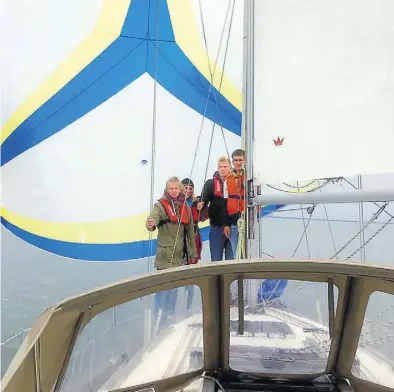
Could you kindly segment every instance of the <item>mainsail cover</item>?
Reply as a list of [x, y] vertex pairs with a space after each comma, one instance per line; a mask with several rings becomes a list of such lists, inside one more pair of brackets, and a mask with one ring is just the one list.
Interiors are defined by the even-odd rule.
[[368, 174], [394, 173], [394, 163], [391, 150], [394, 143], [394, 2], [390, 0], [298, 0], [294, 1], [278, 0], [259, 0], [254, 2], [255, 11], [254, 32], [255, 37], [254, 94], [254, 151], [253, 166], [256, 183], [262, 184]]

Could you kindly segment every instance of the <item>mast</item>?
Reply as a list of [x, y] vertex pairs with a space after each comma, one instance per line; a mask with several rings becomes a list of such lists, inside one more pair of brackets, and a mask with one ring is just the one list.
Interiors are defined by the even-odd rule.
[[246, 186], [246, 228], [245, 232], [246, 256], [248, 259], [252, 256], [249, 242], [252, 238], [254, 220], [253, 191], [253, 145], [254, 123], [254, 0], [245, 0], [244, 13], [244, 92], [243, 96], [244, 100], [243, 107], [243, 140], [246, 158], [246, 170], [245, 174]]
[[[246, 200], [245, 229], [245, 254], [247, 258], [252, 258], [252, 248], [250, 244], [253, 239], [253, 231], [255, 222], [254, 218], [255, 214], [253, 176], [253, 149], [254, 127], [254, 0], [245, 0], [244, 11], [244, 23], [243, 52], [244, 56], [243, 67], [244, 82], [243, 87], [243, 146], [245, 151], [246, 163], [245, 173], [246, 189], [245, 202]], [[247, 290], [247, 301], [252, 311], [256, 310], [257, 302], [257, 292], [258, 288], [257, 281], [252, 279]]]

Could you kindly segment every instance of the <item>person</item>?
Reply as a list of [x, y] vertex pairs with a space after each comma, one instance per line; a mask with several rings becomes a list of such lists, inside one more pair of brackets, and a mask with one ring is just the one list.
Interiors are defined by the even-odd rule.
[[199, 222], [203, 222], [208, 219], [207, 208], [204, 209], [200, 197], [196, 197], [194, 191], [194, 184], [192, 180], [188, 178], [182, 179], [183, 190], [186, 200], [191, 210], [192, 215], [194, 224], [194, 235], [196, 246], [197, 254], [197, 258], [193, 260], [189, 260], [189, 264], [196, 264], [200, 259], [201, 261], [202, 244], [199, 226], [198, 225]]
[[[278, 306], [280, 300], [279, 299], [283, 294], [288, 282], [287, 280], [267, 279], [261, 284], [258, 293], [258, 302], [268, 302], [272, 306]], [[233, 166], [232, 175], [240, 180], [242, 184], [240, 190], [239, 195], [245, 199], [245, 174], [244, 167], [246, 159], [245, 158], [245, 151], [241, 149], [237, 149], [232, 154], [232, 160]], [[231, 232], [230, 236], [232, 245], [234, 249], [234, 253], [237, 254], [238, 238], [239, 236], [237, 223], [239, 218], [242, 216], [245, 210], [245, 203], [241, 203], [241, 209], [232, 217], [230, 217], [230, 228]]]
[[230, 200], [231, 205], [228, 204], [228, 211], [229, 215], [228, 226], [224, 228], [225, 232], [225, 235], [229, 237], [233, 250], [234, 255], [236, 258], [239, 234], [238, 227], [238, 220], [244, 215], [245, 209], [245, 173], [244, 169], [245, 161], [245, 151], [241, 149], [237, 149], [231, 154], [233, 166], [231, 174], [227, 180], [231, 201]]
[[[194, 226], [194, 236], [196, 247], [197, 257], [193, 259], [189, 259], [188, 264], [197, 264], [200, 259], [201, 261], [202, 243], [199, 227], [197, 223], [205, 221], [208, 218], [207, 213], [207, 208], [202, 209], [202, 205], [200, 202], [200, 197], [196, 197], [194, 190], [194, 185], [193, 181], [189, 178], [184, 178], [181, 182], [183, 186], [183, 192], [185, 196], [187, 204], [189, 205], [192, 214]], [[186, 310], [189, 315], [193, 301], [194, 295], [194, 285], [186, 286], [187, 296]]]
[[[197, 253], [194, 238], [194, 224], [190, 208], [186, 202], [184, 195], [181, 191], [182, 184], [177, 177], [170, 177], [166, 184], [166, 189], [163, 196], [155, 205], [146, 222], [146, 226], [149, 231], [153, 231], [158, 229], [157, 243], [157, 247], [154, 265], [157, 270], [161, 270], [182, 265], [190, 259], [197, 258]], [[177, 289], [173, 289], [157, 293], [155, 297], [155, 314], [157, 318], [161, 308], [162, 312], [160, 325], [164, 325], [169, 315], [174, 317], [177, 297]]]
[[205, 209], [208, 205], [208, 213], [210, 221], [210, 228], [209, 241], [210, 245], [211, 261], [221, 261], [223, 258], [223, 252], [224, 252], [226, 260], [234, 260], [234, 255], [230, 240], [228, 231], [224, 229], [229, 226], [227, 207], [228, 192], [227, 179], [231, 171], [230, 162], [227, 157], [221, 157], [218, 161], [217, 171], [215, 173], [212, 179], [208, 179], [204, 185], [202, 193], [202, 204]]

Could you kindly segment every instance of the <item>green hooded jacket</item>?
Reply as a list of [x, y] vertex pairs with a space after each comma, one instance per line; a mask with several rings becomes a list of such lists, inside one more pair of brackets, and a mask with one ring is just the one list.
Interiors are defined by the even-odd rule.
[[[178, 217], [180, 216], [180, 207], [188, 209], [189, 220], [188, 224], [181, 224], [169, 222], [159, 226], [158, 231], [157, 244], [157, 248], [154, 267], [159, 270], [168, 268], [177, 267], [188, 263], [184, 258], [184, 240], [186, 235], [186, 244], [189, 259], [197, 257], [196, 247], [194, 237], [194, 226], [191, 212], [188, 205], [177, 201], [172, 202]], [[152, 231], [158, 227], [160, 221], [163, 221], [169, 219], [167, 213], [160, 201], [155, 204], [153, 209], [147, 220], [146, 224], [147, 226], [148, 219], [155, 219], [155, 227]], [[174, 247], [175, 241], [176, 239], [176, 246]]]

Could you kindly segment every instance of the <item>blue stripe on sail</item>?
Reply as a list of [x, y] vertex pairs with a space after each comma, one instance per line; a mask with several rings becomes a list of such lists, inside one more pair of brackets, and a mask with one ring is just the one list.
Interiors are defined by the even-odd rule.
[[[111, 261], [123, 261], [153, 256], [156, 252], [157, 240], [148, 240], [117, 244], [86, 244], [61, 241], [47, 238], [33, 234], [23, 230], [16, 226], [10, 223], [2, 217], [1, 222], [7, 229], [20, 238], [28, 243], [41, 249], [58, 255], [64, 257], [88, 261], [100, 261], [104, 262]], [[201, 236], [203, 241], [207, 240], [209, 236], [209, 227], [201, 228]]]
[[[46, 251], [56, 254], [60, 256], [89, 261], [122, 261], [152, 256], [156, 253], [157, 240], [152, 240], [152, 243], [148, 240], [116, 244], [88, 244], [69, 242], [43, 237], [26, 231], [14, 225], [1, 216], [1, 223], [14, 234], [28, 243]], [[209, 226], [200, 229], [202, 241], [208, 241], [209, 237]], [[262, 215], [269, 215], [271, 211], [264, 208]]]
[[49, 138], [103, 103], [139, 77], [145, 72], [146, 45], [143, 40], [124, 38], [120, 37], [115, 41], [98, 57], [20, 125], [16, 129], [4, 142], [1, 147], [1, 165], [5, 164], [20, 154]]
[[198, 70], [175, 43], [167, 42], [160, 42], [159, 47], [157, 72], [154, 60], [156, 53], [155, 42], [151, 42], [148, 46], [148, 66], [147, 70], [154, 79], [157, 78], [158, 83], [181, 101], [193, 109], [207, 118], [229, 130], [235, 134], [241, 135], [242, 113], [236, 108], [215, 88], [211, 84]]
[[147, 0], [133, 0], [127, 14], [121, 35], [105, 50], [77, 75], [14, 130], [1, 146], [1, 165], [5, 164], [22, 153], [52, 136], [100, 105], [139, 78], [146, 71], [168, 91], [187, 105], [214, 122], [220, 124], [239, 136], [241, 132], [241, 112], [236, 108], [221, 94], [212, 85], [197, 69], [174, 41], [174, 36], [166, 0], [159, 0], [159, 40], [158, 55], [156, 64], [156, 40], [157, 4], [150, 7]]
[[167, 2], [167, 0], [132, 0], [131, 5], [126, 16], [124, 24], [121, 32], [121, 36], [143, 39], [166, 41], [170, 41], [175, 42], [175, 38], [173, 30]]

